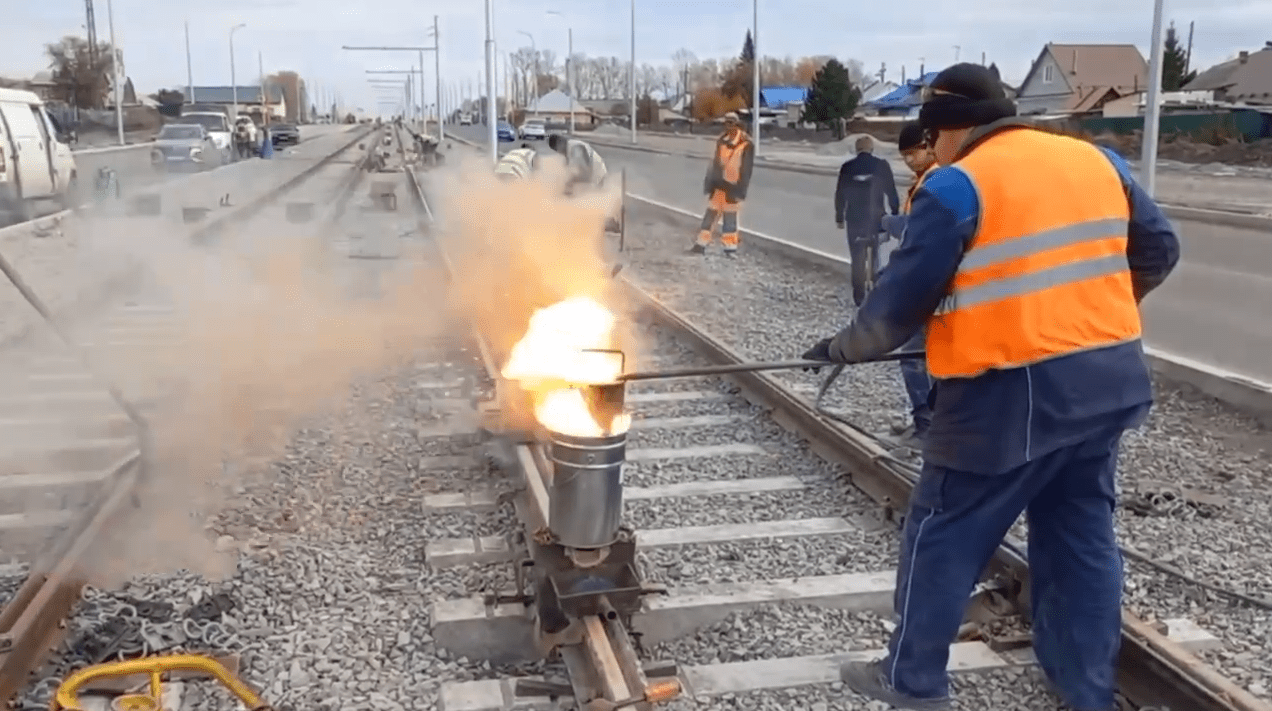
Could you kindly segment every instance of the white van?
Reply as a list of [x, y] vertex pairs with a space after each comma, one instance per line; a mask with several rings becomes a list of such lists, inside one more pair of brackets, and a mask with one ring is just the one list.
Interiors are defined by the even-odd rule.
[[40, 200], [56, 200], [69, 208], [78, 178], [74, 156], [70, 146], [58, 140], [56, 126], [44, 109], [42, 100], [32, 92], [10, 89], [0, 89], [0, 219], [8, 218], [0, 224], [28, 219], [31, 214], [31, 203]]

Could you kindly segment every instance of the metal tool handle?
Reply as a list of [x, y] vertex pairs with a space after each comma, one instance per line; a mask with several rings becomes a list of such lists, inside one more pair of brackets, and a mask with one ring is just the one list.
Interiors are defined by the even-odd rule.
[[[620, 376], [620, 381], [631, 381], [695, 377], [745, 372], [754, 372], [776, 370], [789, 370], [807, 368], [819, 368], [840, 365], [827, 361], [801, 359], [788, 361], [740, 363], [724, 365], [693, 367], [689, 368], [627, 373]], [[926, 357], [924, 351], [905, 351], [891, 353], [861, 362], [887, 362]]]

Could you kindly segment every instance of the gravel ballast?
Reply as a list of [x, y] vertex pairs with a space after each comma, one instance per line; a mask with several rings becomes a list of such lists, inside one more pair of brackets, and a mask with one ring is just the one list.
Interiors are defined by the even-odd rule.
[[[1147, 425], [1125, 437], [1120, 460], [1123, 501], [1119, 523], [1123, 545], [1174, 566], [1193, 577], [1272, 601], [1272, 530], [1268, 526], [1267, 472], [1272, 470], [1272, 437], [1258, 423], [1193, 390], [1158, 379], [1155, 406]], [[706, 257], [685, 254], [696, 229], [689, 222], [645, 206], [630, 205], [628, 215], [628, 277], [699, 326], [753, 360], [788, 360], [845, 325], [852, 311], [847, 275], [758, 250], [744, 241], [737, 260], [723, 259], [715, 246]], [[1226, 652], [1206, 654], [1228, 675], [1248, 678], [1247, 689], [1265, 698], [1272, 683], [1272, 670], [1258, 652], [1268, 645], [1268, 612], [1246, 610], [1220, 596], [1200, 594], [1193, 586], [1182, 586], [1152, 568], [1127, 560], [1127, 604], [1148, 618], [1190, 617], [1226, 642]], [[882, 433], [908, 416], [908, 402], [895, 364], [868, 364], [847, 367], [825, 400], [827, 405], [872, 432]], [[774, 377], [811, 399], [821, 378], [801, 371], [782, 371]]]

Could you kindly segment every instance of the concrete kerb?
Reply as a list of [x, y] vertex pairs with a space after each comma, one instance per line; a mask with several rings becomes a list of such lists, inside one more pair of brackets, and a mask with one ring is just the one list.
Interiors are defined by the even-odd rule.
[[73, 156], [90, 155], [98, 155], [116, 152], [121, 152], [135, 150], [150, 150], [154, 145], [155, 141], [147, 141], [145, 142], [137, 143], [120, 146], [111, 146], [87, 148], [72, 151]]
[[[1272, 384], [1260, 382], [1220, 368], [1146, 346], [1144, 351], [1153, 370], [1166, 379], [1190, 386], [1255, 417], [1272, 427]], [[848, 273], [851, 262], [847, 259], [752, 230], [742, 229], [743, 238], [759, 250], [777, 254], [819, 267], [831, 269], [840, 273]], [[627, 198], [695, 222], [700, 218], [691, 211], [642, 196], [629, 193]]]
[[[1194, 207], [1167, 203], [1160, 203], [1164, 213], [1172, 219], [1213, 225], [1272, 232], [1272, 218], [1256, 214]], [[782, 161], [769, 161], [760, 156], [757, 160], [757, 167], [795, 173], [833, 177], [838, 175], [836, 170], [796, 164]], [[594, 143], [610, 148], [670, 156], [693, 157], [692, 154], [643, 146], [617, 143], [594, 139]], [[897, 180], [898, 187], [908, 188], [913, 181], [907, 176]]]

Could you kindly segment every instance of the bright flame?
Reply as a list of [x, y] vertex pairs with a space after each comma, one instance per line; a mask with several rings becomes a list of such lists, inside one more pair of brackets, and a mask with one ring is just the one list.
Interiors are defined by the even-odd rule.
[[518, 382], [532, 395], [536, 418], [548, 429], [562, 434], [584, 437], [596, 437], [626, 430], [631, 419], [623, 413], [607, 424], [596, 422], [578, 385], [614, 383], [622, 372], [621, 359], [612, 354], [588, 352], [589, 349], [612, 349], [616, 318], [607, 308], [589, 297], [579, 295], [539, 310], [531, 317], [526, 334], [516, 343], [502, 372], [505, 378]]

